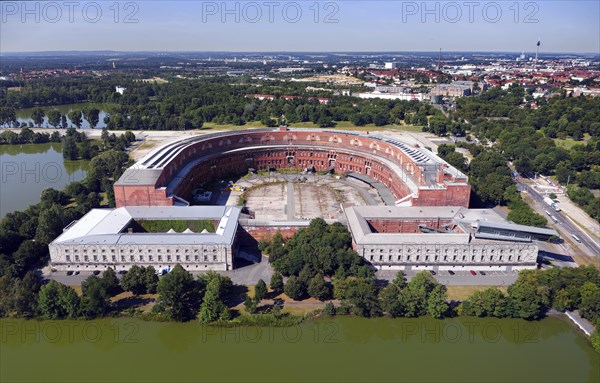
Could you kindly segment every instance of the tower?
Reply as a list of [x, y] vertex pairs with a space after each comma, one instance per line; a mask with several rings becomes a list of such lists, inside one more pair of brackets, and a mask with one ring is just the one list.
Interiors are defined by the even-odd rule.
[[441, 56], [442, 50], [440, 47], [438, 59], [437, 70], [440, 71], [441, 69]]
[[541, 40], [539, 37], [538, 40], [536, 47], [536, 51], [535, 62], [539, 61], [538, 60], [539, 50], [539, 48], [541, 44]]

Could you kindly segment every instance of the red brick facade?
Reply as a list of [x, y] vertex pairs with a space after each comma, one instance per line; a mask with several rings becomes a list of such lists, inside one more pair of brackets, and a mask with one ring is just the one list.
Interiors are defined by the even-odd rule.
[[[265, 170], [272, 168], [292, 168], [303, 169], [313, 165], [316, 170], [328, 170], [333, 168], [336, 173], [352, 172], [365, 174], [386, 185], [398, 200], [413, 194], [417, 195], [410, 198], [414, 206], [468, 206], [470, 189], [463, 174], [448, 174], [444, 163], [428, 164], [437, 184], [432, 186], [426, 182], [423, 168], [419, 166], [403, 151], [393, 144], [373, 138], [340, 132], [279, 130], [275, 131], [257, 131], [237, 132], [204, 139], [200, 135], [197, 141], [184, 147], [166, 164], [154, 185], [123, 185], [119, 182], [114, 188], [117, 207], [128, 206], [158, 206], [173, 205], [174, 201], [168, 194], [173, 194], [186, 199], [197, 184], [236, 173], [244, 173], [250, 168]], [[200, 160], [187, 174], [180, 174], [185, 165], [194, 160]], [[177, 175], [183, 179], [167, 194], [167, 186]], [[409, 177], [419, 190], [412, 190], [402, 177]], [[385, 160], [392, 162], [403, 169], [404, 173], [393, 169]]]

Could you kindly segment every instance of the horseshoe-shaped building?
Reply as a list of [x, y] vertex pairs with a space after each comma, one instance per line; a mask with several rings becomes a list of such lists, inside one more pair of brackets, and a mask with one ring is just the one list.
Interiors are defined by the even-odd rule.
[[242, 174], [250, 169], [263, 170], [288, 168], [309, 169], [339, 173], [356, 173], [365, 175], [387, 186], [399, 205], [408, 206], [459, 206], [468, 207], [470, 192], [467, 176], [426, 149], [417, 147], [383, 136], [340, 131], [305, 129], [291, 129], [283, 127], [276, 129], [259, 129], [206, 134], [180, 140], [163, 146], [149, 153], [126, 171], [114, 186], [117, 207], [136, 206], [173, 206], [186, 201], [190, 196], [195, 185], [224, 177], [233, 173]]

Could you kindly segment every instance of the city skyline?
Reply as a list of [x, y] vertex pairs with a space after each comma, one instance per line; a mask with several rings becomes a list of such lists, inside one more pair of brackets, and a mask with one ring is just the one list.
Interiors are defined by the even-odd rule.
[[600, 53], [600, 4], [592, 1], [566, 2], [562, 1], [540, 2], [370, 2], [368, 8], [361, 2], [349, 1], [327, 2], [196, 2], [180, 1], [165, 4], [161, 2], [128, 2], [106, 3], [82, 2], [67, 8], [66, 3], [36, 2], [28, 3], [2, 2], [0, 43], [3, 52], [97, 51], [188, 52], [435, 52], [441, 48], [446, 52], [535, 52], [537, 40], [541, 39], [540, 53]]

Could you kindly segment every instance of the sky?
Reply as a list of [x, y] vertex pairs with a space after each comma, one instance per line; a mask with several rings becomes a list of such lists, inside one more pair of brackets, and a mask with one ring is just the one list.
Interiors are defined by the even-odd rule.
[[540, 52], [600, 53], [600, 1], [477, 1], [433, 2], [411, 1], [329, 1], [318, 2], [311, 0], [279, 1], [274, 0], [256, 1], [83, 1], [41, 1], [0, 1], [0, 52], [56, 51], [75, 50], [85, 51], [104, 50], [129, 51], [220, 51], [243, 52], [293, 51], [326, 52], [357, 51], [449, 51], [480, 51], [533, 52], [539, 37], [542, 43]]

